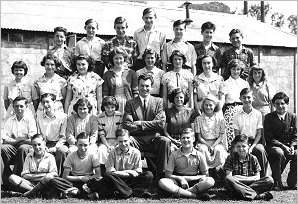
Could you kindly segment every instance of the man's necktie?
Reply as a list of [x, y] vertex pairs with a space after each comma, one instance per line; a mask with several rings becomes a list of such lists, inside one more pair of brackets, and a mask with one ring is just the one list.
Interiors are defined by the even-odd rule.
[[180, 87], [180, 85], [179, 81], [180, 75], [179, 73], [176, 73], [177, 85], [177, 87]]
[[144, 119], [146, 117], [147, 109], [147, 105], [146, 107], [147, 103], [146, 105], [146, 99], [144, 99], [144, 103], [143, 106], [144, 112], [143, 113]]

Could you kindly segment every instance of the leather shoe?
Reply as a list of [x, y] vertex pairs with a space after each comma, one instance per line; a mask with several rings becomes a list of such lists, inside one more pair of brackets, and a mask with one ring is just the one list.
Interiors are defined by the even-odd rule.
[[263, 200], [268, 201], [272, 199], [273, 197], [273, 196], [269, 191], [267, 192], [266, 192], [259, 194], [255, 197], [255, 200]]
[[280, 191], [284, 189], [284, 187], [282, 183], [283, 182], [275, 182], [273, 190], [276, 191]]

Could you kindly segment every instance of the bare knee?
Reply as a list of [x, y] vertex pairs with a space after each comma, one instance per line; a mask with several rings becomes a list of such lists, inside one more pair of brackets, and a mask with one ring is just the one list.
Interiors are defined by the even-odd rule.
[[47, 173], [49, 174], [46, 174], [42, 180], [42, 183], [45, 184], [49, 182], [50, 180], [54, 178], [53, 174]]
[[13, 186], [17, 186], [22, 182], [22, 178], [14, 174], [13, 174], [9, 176], [9, 181]]

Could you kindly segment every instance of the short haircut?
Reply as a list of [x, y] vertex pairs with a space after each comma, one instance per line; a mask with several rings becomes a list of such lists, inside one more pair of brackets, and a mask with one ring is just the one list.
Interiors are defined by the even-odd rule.
[[176, 20], [175, 22], [174, 20], [173, 27], [174, 29], [176, 26], [183, 25], [184, 23], [184, 28], [186, 28], [186, 22], [182, 20]]
[[85, 27], [89, 25], [88, 24], [92, 23], [96, 23], [96, 27], [98, 30], [99, 25], [97, 21], [94, 19], [87, 19], [89, 20], [85, 21]]
[[230, 76], [231, 74], [231, 69], [235, 67], [237, 67], [241, 68], [240, 75], [242, 74], [246, 66], [241, 60], [237, 59], [233, 59], [229, 61], [227, 65], [227, 69]]
[[92, 106], [88, 99], [84, 98], [80, 98], [82, 99], [78, 99], [78, 101], [74, 104], [73, 109], [78, 115], [78, 110], [79, 106], [84, 106], [86, 105], [88, 109], [88, 113], [90, 113], [92, 109]]
[[45, 93], [41, 95], [40, 99], [42, 102], [43, 97], [44, 98], [50, 97], [52, 101], [55, 101], [56, 99], [56, 95], [52, 93]]
[[84, 132], [80, 132], [82, 133], [78, 134], [77, 139], [76, 137], [77, 141], [80, 139], [89, 139], [89, 136]]
[[45, 141], [45, 137], [41, 134], [34, 134], [31, 138], [31, 144], [33, 140], [37, 138], [42, 138], [42, 141]]
[[45, 66], [46, 59], [47, 60], [53, 60], [56, 67], [57, 68], [61, 66], [62, 65], [61, 62], [58, 57], [50, 53], [49, 53], [45, 55], [40, 63], [42, 65], [40, 66]]
[[180, 88], [177, 88], [173, 90], [169, 96], [169, 101], [172, 103], [174, 103], [174, 100], [177, 94], [178, 95], [179, 93], [183, 93], [184, 97], [184, 105], [186, 105], [189, 100], [189, 94], [187, 92]]
[[56, 32], [63, 32], [66, 37], [68, 33], [66, 28], [62, 27], [58, 26], [60, 27], [55, 27], [54, 30], [54, 34], [56, 34]]
[[157, 17], [156, 13], [154, 9], [149, 7], [149, 8], [144, 9], [143, 12], [143, 16], [144, 16], [149, 13], [154, 13], [154, 17], [157, 18]]
[[204, 23], [203, 23], [201, 27], [201, 30], [202, 32], [207, 29], [212, 29], [214, 32], [216, 28], [215, 24], [209, 21]]
[[145, 50], [142, 56], [143, 61], [145, 62], [145, 59], [148, 54], [153, 54], [155, 57], [157, 62], [159, 58], [159, 57], [157, 53], [154, 49], [150, 48], [149, 48], [145, 49]]
[[146, 73], [142, 74], [138, 77], [138, 85], [140, 82], [140, 80], [146, 80], [144, 81], [149, 80], [151, 81], [151, 86], [153, 86], [154, 82], [154, 80], [152, 74]]
[[272, 100], [272, 103], [276, 103], [274, 102], [279, 99], [283, 99], [286, 104], [289, 104], [289, 97], [283, 92], [279, 92], [275, 94]]
[[243, 32], [239, 29], [232, 29], [229, 34], [230, 38], [233, 34], [235, 34], [239, 33], [243, 39]]
[[235, 146], [237, 142], [246, 142], [244, 143], [248, 144], [248, 137], [244, 134], [238, 134], [240, 135], [236, 135], [234, 139], [231, 143], [232, 146], [234, 147]]
[[17, 96], [13, 101], [13, 106], [16, 102], [21, 101], [25, 101], [25, 105], [29, 104], [28, 103], [28, 101], [25, 97], [19, 96]]
[[121, 17], [117, 17], [114, 21], [114, 26], [116, 26], [116, 24], [121, 24], [126, 23], [126, 29], [128, 26], [127, 20], [123, 17], [119, 16]]
[[14, 75], [14, 69], [18, 68], [20, 69], [24, 69], [24, 77], [28, 72], [28, 68], [25, 62], [21, 60], [17, 60], [19, 61], [15, 61], [12, 66], [11, 69], [11, 71]]
[[89, 56], [88, 56], [81, 54], [75, 57], [75, 62], [74, 60], [75, 64], [75, 68], [76, 66], [76, 64], [78, 60], [86, 60], [88, 64], [88, 67], [87, 72], [89, 72], [93, 71], [93, 66], [92, 68], [93, 63], [93, 59]]
[[184, 54], [179, 50], [174, 50], [169, 58], [170, 63], [173, 67], [173, 60], [174, 56], [178, 56], [182, 58], [183, 60], [183, 64], [184, 66], [186, 62], [186, 58]]
[[215, 57], [207, 54], [205, 55], [203, 55], [198, 58], [197, 65], [195, 66], [197, 66], [199, 70], [203, 70], [202, 62], [203, 60], [204, 59], [208, 57], [210, 57], [212, 59], [213, 67], [216, 67], [217, 65], [217, 61]]
[[101, 111], [105, 112], [103, 111], [105, 111], [105, 107], [109, 105], [114, 105], [115, 107], [116, 112], [119, 108], [119, 104], [115, 97], [113, 96], [107, 96], [103, 99], [101, 107]]
[[181, 133], [180, 139], [183, 135], [187, 135], [189, 134], [194, 138], [195, 138], [195, 134], [193, 130], [191, 129], [193, 128], [184, 128]]
[[116, 47], [111, 51], [110, 52], [108, 58], [109, 56], [109, 60], [110, 64], [114, 66], [113, 58], [116, 54], [120, 54], [124, 57], [124, 61], [126, 62], [128, 55], [127, 51], [125, 49], [121, 47]]
[[120, 128], [116, 130], [115, 134], [116, 138], [123, 136], [127, 136], [130, 137], [130, 134], [128, 130], [121, 128]]
[[249, 88], [243, 88], [240, 93], [240, 96], [242, 96], [251, 92], [253, 91]]
[[258, 64], [259, 65], [254, 65], [250, 68], [250, 72], [247, 80], [250, 86], [252, 86], [255, 81], [254, 80], [253, 75], [253, 71], [257, 70], [261, 70], [262, 72], [262, 76], [260, 80], [262, 82], [266, 81], [266, 75], [263, 67], [262, 67]]
[[205, 113], [204, 105], [207, 100], [214, 102], [215, 105], [214, 112], [218, 112], [220, 110], [219, 107], [219, 100], [214, 96], [210, 94], [208, 94], [205, 98], [204, 96], [202, 103], [201, 108], [204, 113]]

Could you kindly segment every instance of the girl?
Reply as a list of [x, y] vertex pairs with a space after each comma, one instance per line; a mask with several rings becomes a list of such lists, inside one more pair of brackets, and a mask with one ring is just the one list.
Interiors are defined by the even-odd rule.
[[41, 115], [44, 113], [44, 109], [41, 103], [40, 102], [40, 96], [46, 93], [51, 93], [55, 95], [56, 95], [56, 101], [55, 103], [56, 107], [55, 109], [59, 111], [64, 112], [62, 104], [65, 98], [66, 92], [66, 80], [55, 73], [56, 69], [61, 66], [61, 62], [60, 61], [55, 55], [51, 54], [47, 54], [43, 59], [40, 64], [45, 67], [45, 74], [34, 82], [34, 88], [35, 86], [37, 96], [33, 98], [35, 98], [34, 105], [37, 110], [36, 115], [37, 113], [37, 116]]
[[122, 117], [122, 113], [118, 112], [119, 106], [119, 105], [115, 97], [111, 96], [106, 96], [103, 100], [101, 107], [102, 113], [98, 116], [99, 126], [98, 134], [100, 138], [98, 150], [98, 154], [100, 162], [100, 164], [106, 164], [108, 153], [116, 146], [117, 142], [115, 133], [117, 129], [121, 128]]
[[85, 23], [84, 30], [85, 28], [87, 36], [78, 41], [75, 48], [75, 56], [77, 56], [83, 54], [83, 55], [91, 57], [92, 59], [95, 63], [94, 64], [95, 66], [93, 71], [96, 73], [101, 77], [103, 77], [103, 74], [105, 69], [103, 61], [101, 59], [101, 55], [102, 49], [105, 43], [105, 41], [98, 37], [96, 37], [96, 33], [99, 27], [98, 23], [96, 20], [92, 19], [88, 19]]
[[171, 141], [172, 142], [171, 149], [173, 151], [177, 149], [181, 146], [180, 137], [184, 128], [194, 128], [194, 120], [196, 116], [194, 110], [188, 107], [185, 107], [189, 99], [188, 94], [180, 88], [177, 88], [170, 94], [169, 99], [170, 102], [173, 103], [173, 107], [166, 109], [166, 124], [164, 129], [164, 133], [166, 137], [168, 137]]
[[92, 62], [91, 58], [84, 55], [80, 55], [76, 57], [75, 62], [77, 68], [77, 72], [73, 75], [68, 78], [67, 85], [67, 90], [65, 102], [65, 112], [69, 115], [73, 114], [73, 106], [79, 99], [84, 98], [88, 98], [88, 100], [92, 106], [92, 110], [91, 114], [97, 116], [98, 108], [100, 106], [102, 98], [101, 99], [102, 86], [103, 82], [102, 78], [92, 71], [92, 67], [91, 66]]
[[212, 56], [207, 55], [203, 55], [203, 56], [199, 58], [198, 63], [199, 70], [203, 69], [203, 73], [200, 74], [195, 77], [195, 83], [194, 81], [195, 90], [195, 94], [194, 98], [195, 108], [197, 112], [200, 112], [201, 103], [204, 97], [205, 97], [209, 94], [211, 94], [215, 96], [220, 101], [219, 108], [220, 111], [224, 102], [223, 91], [223, 82], [224, 82], [222, 77], [213, 72], [213, 68], [216, 67], [216, 61], [214, 57]]
[[192, 87], [194, 77], [192, 73], [189, 71], [182, 68], [185, 64], [186, 60], [186, 58], [184, 54], [178, 50], [174, 50], [171, 55], [170, 58], [170, 62], [173, 67], [174, 67], [173, 70], [165, 73], [162, 78], [163, 89], [164, 107], [169, 107], [167, 103], [168, 101], [168, 95], [170, 95], [174, 89], [178, 88], [179, 87], [183, 90], [190, 95], [190, 100], [188, 106], [192, 108], [193, 106], [193, 85]]
[[230, 77], [224, 82], [225, 103], [223, 107], [223, 111], [224, 117], [226, 121], [226, 134], [229, 148], [230, 148], [232, 140], [234, 139], [234, 129], [232, 128], [234, 115], [237, 112], [242, 109], [242, 103], [240, 99], [240, 93], [243, 88], [247, 88], [249, 87], [248, 82], [239, 77], [244, 70], [245, 66], [243, 62], [237, 59], [234, 59], [229, 62], [227, 67], [230, 71], [229, 72]]
[[152, 87], [151, 94], [152, 95], [157, 97], [161, 97], [161, 89], [162, 91], [161, 84], [162, 86], [161, 81], [162, 76], [165, 72], [162, 70], [156, 67], [155, 64], [156, 60], [158, 60], [158, 56], [155, 50], [149, 48], [145, 50], [143, 55], [142, 58], [147, 66], [137, 71], [137, 76], [138, 78], [141, 74], [145, 74], [149, 73], [152, 74], [153, 80], [154, 78], [154, 83]]
[[119, 108], [120, 112], [124, 113], [124, 108], [127, 100], [138, 96], [138, 87], [137, 76], [135, 72], [127, 67], [126, 62], [127, 57], [127, 53], [125, 49], [121, 47], [117, 47], [109, 53], [109, 60], [113, 67], [108, 71], [104, 73], [103, 93], [103, 97], [108, 96], [114, 96], [119, 104]]
[[210, 94], [202, 100], [202, 115], [198, 116], [195, 120], [194, 125], [195, 133], [197, 134], [196, 143], [195, 147], [205, 155], [207, 163], [209, 170], [213, 169], [218, 171], [222, 166], [225, 162], [226, 157], [228, 156], [227, 149], [227, 144], [225, 134], [225, 121], [221, 113], [217, 112], [218, 110], [218, 106], [219, 100], [213, 95]]
[[35, 110], [33, 104], [34, 97], [36, 97], [36, 91], [34, 87], [27, 80], [27, 79], [23, 77], [26, 76], [28, 72], [28, 68], [26, 64], [26, 63], [21, 60], [19, 61], [15, 61], [11, 67], [11, 71], [14, 75], [15, 76], [15, 80], [11, 81], [9, 84], [4, 87], [4, 94], [3, 98], [6, 111], [6, 115], [5, 120], [6, 120], [15, 113], [12, 105], [12, 101], [18, 96], [24, 97], [27, 99], [28, 103], [28, 111], [34, 118], [35, 116]]
[[76, 145], [77, 139], [76, 139], [79, 134], [83, 132], [87, 134], [90, 138], [90, 151], [97, 152], [97, 147], [96, 143], [98, 136], [98, 121], [96, 116], [91, 114], [90, 113], [92, 109], [93, 108], [91, 104], [88, 100], [88, 99], [83, 98], [85, 99], [78, 99], [76, 103], [74, 104], [73, 109], [75, 112], [75, 114], [70, 115], [67, 121], [66, 136], [66, 140], [68, 141], [69, 145], [69, 149], [68, 154], [77, 150], [77, 146]]

